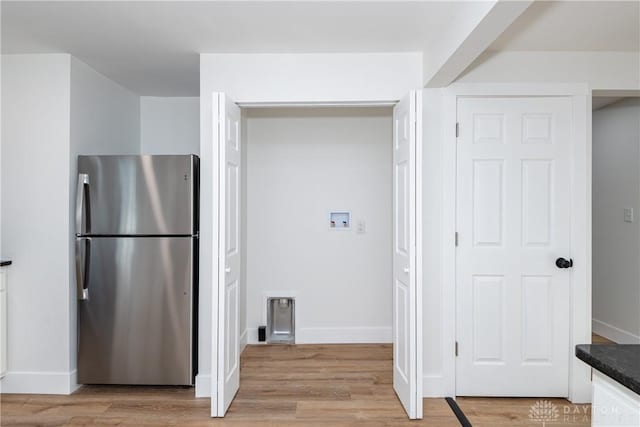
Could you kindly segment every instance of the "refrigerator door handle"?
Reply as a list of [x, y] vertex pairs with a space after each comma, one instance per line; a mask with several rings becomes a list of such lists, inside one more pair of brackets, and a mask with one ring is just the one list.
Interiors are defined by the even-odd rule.
[[[76, 201], [76, 235], [81, 235], [86, 233], [90, 233], [91, 229], [90, 193], [89, 188], [90, 188], [89, 175], [85, 173], [79, 173], [78, 175]], [[85, 218], [85, 230], [82, 230], [83, 220], [83, 215]]]
[[[88, 300], [89, 270], [91, 246], [91, 237], [78, 237], [76, 240], [76, 272], [77, 296], [78, 300]], [[84, 257], [83, 255], [82, 246], [84, 242], [85, 246]]]

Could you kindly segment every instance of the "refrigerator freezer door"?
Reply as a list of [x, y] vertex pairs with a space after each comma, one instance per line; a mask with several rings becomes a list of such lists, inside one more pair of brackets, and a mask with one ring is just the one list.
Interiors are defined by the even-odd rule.
[[89, 299], [78, 301], [79, 325], [78, 360], [78, 382], [84, 384], [141, 384], [192, 385], [192, 349], [193, 287], [192, 268], [196, 239], [188, 237], [100, 237], [92, 238], [88, 280], [85, 284]]
[[197, 157], [190, 155], [167, 156], [78, 156], [78, 176], [83, 178], [87, 182], [82, 210], [90, 206], [89, 212], [77, 214], [78, 219], [90, 214], [84, 221], [90, 225], [90, 229], [81, 222], [77, 234], [104, 235], [190, 235], [197, 233], [197, 205], [195, 204], [197, 187]]

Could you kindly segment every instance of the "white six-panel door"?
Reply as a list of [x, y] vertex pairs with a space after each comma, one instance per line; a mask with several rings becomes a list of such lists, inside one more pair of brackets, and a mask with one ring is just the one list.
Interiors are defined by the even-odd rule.
[[421, 367], [422, 360], [421, 335], [421, 300], [417, 282], [418, 267], [416, 262], [417, 228], [417, 161], [418, 119], [419, 92], [412, 92], [395, 106], [393, 114], [393, 289], [393, 387], [410, 419], [422, 418]]
[[212, 391], [216, 391], [215, 401], [212, 397], [212, 416], [223, 417], [239, 388], [240, 357], [239, 306], [239, 285], [241, 264], [240, 249], [240, 176], [241, 160], [240, 125], [241, 113], [240, 108], [223, 93], [213, 93], [213, 141], [219, 152], [219, 214], [218, 235], [219, 241], [218, 288], [217, 327], [217, 375], [212, 375]]
[[570, 259], [570, 172], [571, 104], [569, 98], [552, 98], [463, 98], [458, 101], [459, 136], [457, 143], [457, 222], [458, 242], [456, 253], [457, 336], [456, 395], [497, 396], [568, 396], [570, 344], [570, 268], [557, 268], [556, 258]]

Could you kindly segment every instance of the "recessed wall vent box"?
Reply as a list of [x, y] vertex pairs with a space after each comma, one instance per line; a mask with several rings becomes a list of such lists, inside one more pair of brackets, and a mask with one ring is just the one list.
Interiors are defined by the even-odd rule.
[[291, 344], [295, 343], [295, 299], [290, 297], [284, 298], [272, 297], [267, 299], [267, 343], [280, 343]]
[[330, 229], [350, 229], [351, 225], [351, 216], [350, 212], [346, 211], [339, 212], [330, 212], [329, 219], [329, 223]]

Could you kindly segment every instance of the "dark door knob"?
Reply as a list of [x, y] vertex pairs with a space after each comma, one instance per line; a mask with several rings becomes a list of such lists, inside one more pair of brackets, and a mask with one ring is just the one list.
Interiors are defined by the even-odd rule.
[[573, 266], [573, 260], [571, 259], [567, 260], [561, 257], [557, 259], [555, 263], [558, 268], [563, 268], [561, 269], [569, 268]]

